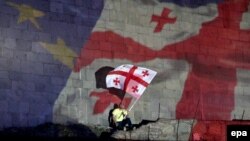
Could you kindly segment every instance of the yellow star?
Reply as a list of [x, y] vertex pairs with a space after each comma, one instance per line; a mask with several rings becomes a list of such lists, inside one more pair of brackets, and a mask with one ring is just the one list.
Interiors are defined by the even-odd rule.
[[73, 65], [73, 60], [76, 56], [77, 58], [77, 54], [72, 50], [66, 46], [64, 41], [62, 39], [58, 38], [56, 44], [49, 44], [44, 42], [40, 42], [41, 45], [48, 51], [53, 55], [54, 59], [59, 61], [61, 62], [68, 67], [72, 69], [73, 69], [74, 63]]
[[36, 22], [36, 18], [41, 17], [45, 15], [42, 11], [37, 10], [28, 5], [22, 4], [16, 4], [11, 2], [7, 2], [8, 5], [14, 7], [16, 9], [20, 12], [19, 15], [18, 23], [21, 23], [28, 20], [29, 21], [38, 29], [40, 29], [40, 27], [37, 21]]

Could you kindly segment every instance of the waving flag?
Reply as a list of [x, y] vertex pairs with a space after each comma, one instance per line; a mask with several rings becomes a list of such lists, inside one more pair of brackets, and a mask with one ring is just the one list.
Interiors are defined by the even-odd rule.
[[[189, 119], [193, 118], [198, 119], [202, 118], [208, 120], [221, 119], [226, 120], [231, 118], [232, 109], [236, 110], [236, 116], [241, 114], [240, 104], [248, 104], [242, 96], [242, 82], [245, 85], [247, 70], [240, 70], [235, 67], [236, 64], [247, 63], [249, 34], [245, 29], [249, 29], [248, 20], [249, 11], [246, 9], [249, 4], [249, 0], [228, 1], [222, 2], [222, 0], [201, 1], [189, 0], [139, 0], [135, 1], [127, 0], [106, 0], [100, 16], [83, 46], [74, 65], [74, 70], [70, 76], [65, 87], [61, 92], [54, 109], [60, 110], [65, 109], [63, 115], [70, 118], [74, 112], [78, 116], [80, 111], [67, 110], [67, 106], [76, 105], [83, 110], [79, 120], [94, 123], [98, 121], [102, 123], [101, 119], [107, 116], [110, 106], [115, 103], [120, 103], [119, 99], [105, 90], [97, 88], [96, 90], [94, 72], [105, 65], [108, 66], [120, 66], [117, 64], [134, 64], [138, 66], [144, 66], [148, 68], [156, 68], [159, 76], [151, 89], [155, 94], [140, 100], [144, 103], [138, 105], [137, 110], [147, 113], [141, 118], [153, 120], [154, 110], [149, 110], [143, 107], [149, 107], [157, 110], [159, 102], [161, 105], [161, 111], [160, 115], [165, 118]], [[68, 88], [72, 86], [72, 80], [77, 76], [80, 76], [84, 87], [81, 91], [70, 94]], [[80, 101], [76, 97], [70, 104], [65, 98], [80, 94], [84, 96], [84, 102]], [[55, 115], [61, 121], [61, 115]], [[235, 100], [237, 95], [239, 95], [239, 100]], [[121, 84], [120, 88], [125, 88]]]
[[[177, 53], [181, 53], [188, 48], [183, 48], [183, 41], [199, 34], [203, 24], [211, 21], [218, 15], [217, 4], [219, 0], [203, 1], [189, 3], [185, 0], [176, 1], [172, 0], [161, 1], [157, 0], [140, 0], [134, 1], [128, 0], [106, 0], [100, 16], [83, 46], [75, 63], [74, 70], [69, 78], [69, 82], [61, 92], [58, 102], [56, 109], [64, 109], [65, 105], [70, 105], [60, 100], [70, 95], [67, 88], [71, 84], [70, 80], [80, 75], [84, 81], [83, 86], [92, 90], [84, 93], [89, 97], [87, 107], [93, 107], [92, 110], [88, 110], [93, 116], [83, 119], [89, 122], [91, 118], [95, 124], [99, 114], [105, 115], [108, 110], [108, 107], [115, 103], [121, 103], [113, 99], [113, 95], [107, 91], [95, 88], [97, 87], [91, 81], [95, 80], [93, 73], [104, 65], [109, 66], [118, 66], [121, 64], [134, 64], [138, 66], [144, 66], [148, 68], [154, 68], [159, 64], [163, 64], [158, 68], [159, 79], [150, 90], [155, 91], [162, 97], [166, 96], [166, 92], [178, 87], [178, 91], [168, 93], [168, 97], [174, 97], [178, 100], [165, 99], [161, 106], [170, 109], [171, 114], [168, 118], [175, 118], [176, 104], [182, 95], [182, 92], [189, 68], [189, 64], [183, 59], [178, 59], [169, 57], [175, 51], [166, 52], [173, 43], [179, 44]], [[168, 78], [168, 74], [179, 79], [174, 82]], [[191, 47], [198, 42], [195, 41], [186, 43]], [[65, 113], [68, 118], [72, 113]], [[153, 101], [151, 107], [156, 106]], [[153, 99], [159, 102], [154, 95]], [[190, 49], [191, 52], [197, 49]], [[76, 104], [78, 100], [72, 102]], [[152, 118], [148, 115], [147, 119]], [[181, 69], [183, 71], [175, 71]], [[86, 74], [87, 78], [82, 74]], [[151, 102], [146, 103], [151, 105]], [[79, 95], [77, 92], [75, 95]]]
[[146, 88], [150, 83], [153, 79], [157, 73], [157, 72], [146, 68], [134, 66], [135, 65], [126, 64], [128, 65], [122, 65], [118, 67], [113, 71], [112, 71], [107, 75], [106, 79], [106, 83], [108, 88], [112, 87], [124, 90], [125, 91], [134, 97], [138, 99], [142, 95]]

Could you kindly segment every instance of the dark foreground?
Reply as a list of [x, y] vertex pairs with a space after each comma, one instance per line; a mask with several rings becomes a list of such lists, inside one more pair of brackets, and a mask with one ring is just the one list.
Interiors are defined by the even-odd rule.
[[[91, 125], [85, 126], [87, 125], [79, 124], [71, 124], [65, 125], [50, 123], [46, 123], [33, 127], [13, 127], [7, 128], [0, 130], [0, 141], [11, 140], [17, 140], [24, 139], [25, 141], [30, 140], [35, 141], [39, 140], [48, 141], [64, 141], [68, 140], [73, 141], [90, 141], [94, 140], [99, 141], [105, 140], [103, 141], [115, 141], [119, 140], [120, 141], [124, 140], [129, 141], [128, 139], [115, 139], [111, 137], [112, 134], [118, 130], [113, 130], [105, 126]], [[134, 124], [135, 128], [139, 128], [142, 126], [155, 121], [152, 121], [144, 120], [139, 124]]]
[[14, 140], [18, 140], [22, 139], [29, 140], [43, 140], [50, 141], [48, 140], [59, 141], [68, 140], [72, 141], [95, 140], [111, 140], [109, 137], [109, 131], [103, 127], [93, 126], [80, 125], [80, 124], [63, 125], [50, 123], [46, 123], [35, 127], [13, 127], [4, 129], [0, 131], [0, 139], [1, 141], [13, 139]]

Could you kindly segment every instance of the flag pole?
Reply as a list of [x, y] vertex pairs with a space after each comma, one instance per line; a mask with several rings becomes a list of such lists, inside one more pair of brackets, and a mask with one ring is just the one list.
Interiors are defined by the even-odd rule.
[[122, 95], [123, 95], [122, 99], [119, 105], [123, 105], [123, 101], [125, 97], [126, 93], [125, 91], [122, 91]]
[[133, 108], [135, 104], [139, 99], [138, 97], [136, 100], [131, 107], [130, 107], [128, 111], [129, 111]]

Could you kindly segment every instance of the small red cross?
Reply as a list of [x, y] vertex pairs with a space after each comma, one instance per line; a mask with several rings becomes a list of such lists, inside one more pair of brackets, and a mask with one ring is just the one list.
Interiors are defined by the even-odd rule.
[[134, 93], [137, 92], [138, 92], [138, 86], [137, 85], [132, 87]]
[[176, 17], [174, 18], [169, 18], [168, 16], [170, 12], [171, 11], [167, 8], [164, 8], [161, 14], [161, 16], [153, 15], [152, 14], [151, 22], [157, 22], [157, 25], [154, 31], [154, 32], [158, 32], [162, 31], [163, 27], [166, 23], [175, 23], [176, 21]]
[[114, 85], [118, 85], [119, 82], [120, 84], [120, 80], [117, 78], [112, 81], [116, 84]]
[[149, 76], [148, 70], [144, 70], [145, 71], [142, 71], [143, 75], [144, 76], [142, 77]]

